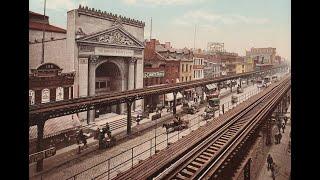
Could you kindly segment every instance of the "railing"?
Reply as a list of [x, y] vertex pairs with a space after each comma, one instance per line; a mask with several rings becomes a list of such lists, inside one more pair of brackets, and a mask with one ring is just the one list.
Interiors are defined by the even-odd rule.
[[[195, 116], [197, 117], [193, 117], [186, 119], [190, 122], [191, 126], [188, 126], [188, 129], [180, 130], [176, 131], [172, 133], [168, 133], [164, 132], [159, 134], [160, 130], [157, 129], [158, 127], [156, 123], [155, 130], [155, 136], [126, 150], [95, 165], [68, 178], [68, 180], [74, 179], [89, 179], [84, 177], [90, 176], [91, 177], [96, 176], [92, 179], [98, 179], [105, 178], [110, 179], [114, 177], [121, 171], [129, 169], [139, 162], [141, 160], [146, 159], [156, 153], [157, 151], [165, 148], [182, 137], [186, 135], [185, 133], [190, 132], [197, 129], [201, 126], [214, 119], [204, 121], [200, 115]], [[256, 89], [245, 93], [238, 97], [238, 102], [233, 104], [231, 100], [224, 103], [220, 105], [220, 110], [214, 113], [216, 117], [233, 108], [250, 97], [260, 92], [260, 89]], [[160, 129], [163, 130], [163, 128]]]

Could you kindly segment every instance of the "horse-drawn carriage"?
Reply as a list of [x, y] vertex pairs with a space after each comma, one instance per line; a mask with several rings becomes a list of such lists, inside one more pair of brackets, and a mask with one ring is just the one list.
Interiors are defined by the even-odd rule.
[[182, 109], [184, 113], [190, 114], [194, 114], [198, 112], [199, 112], [199, 105], [196, 103], [192, 101], [187, 102], [186, 100], [184, 103], [183, 101], [183, 104]]
[[175, 117], [172, 121], [164, 123], [163, 126], [165, 129], [166, 127], [166, 132], [168, 133], [173, 132], [179, 130], [187, 129], [189, 125], [189, 121], [181, 119], [180, 117]]
[[99, 149], [105, 149], [111, 147], [115, 145], [116, 141], [115, 137], [111, 136], [111, 133], [110, 128], [108, 124], [106, 124], [106, 126], [104, 128], [100, 129], [98, 128], [96, 132], [95, 139], [98, 139], [99, 143]]
[[206, 120], [211, 118], [214, 117], [215, 113], [215, 112], [220, 110], [220, 99], [218, 98], [211, 98], [213, 99], [209, 99], [208, 102], [209, 104], [205, 109], [204, 113], [202, 115], [203, 119]]
[[231, 103], [233, 104], [237, 103], [239, 99], [237, 95], [232, 95], [231, 98]]

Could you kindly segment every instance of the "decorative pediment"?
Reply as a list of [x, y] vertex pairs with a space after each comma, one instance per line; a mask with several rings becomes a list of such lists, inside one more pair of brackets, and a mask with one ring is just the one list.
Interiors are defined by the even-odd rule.
[[120, 21], [116, 21], [114, 26], [112, 28], [96, 33], [82, 37], [77, 39], [77, 42], [82, 43], [88, 43], [105, 45], [120, 46], [130, 47], [139, 48], [144, 48], [143, 43], [141, 42], [123, 28]]

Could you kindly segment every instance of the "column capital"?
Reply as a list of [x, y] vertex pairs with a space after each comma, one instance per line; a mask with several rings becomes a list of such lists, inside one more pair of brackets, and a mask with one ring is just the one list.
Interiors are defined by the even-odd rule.
[[91, 55], [89, 58], [89, 63], [94, 64], [96, 64], [98, 62], [99, 56], [97, 55]]
[[129, 63], [135, 64], [134, 63], [139, 59], [135, 57], [131, 57], [129, 60]]

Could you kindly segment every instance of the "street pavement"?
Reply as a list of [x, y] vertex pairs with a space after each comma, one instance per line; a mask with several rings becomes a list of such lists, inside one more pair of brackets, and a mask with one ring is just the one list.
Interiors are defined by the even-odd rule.
[[[285, 129], [285, 133], [282, 133], [282, 138], [280, 144], [273, 144], [270, 148], [269, 153], [273, 159], [273, 161], [276, 165], [276, 170], [275, 179], [278, 180], [289, 180], [290, 176], [291, 168], [291, 148], [289, 148], [289, 143], [291, 140], [290, 136], [291, 128], [291, 119], [289, 119]], [[272, 180], [272, 175], [271, 170], [267, 171], [267, 162], [265, 162], [258, 176], [258, 180]], [[273, 131], [278, 131], [278, 129], [274, 127]], [[291, 106], [289, 106], [288, 111], [289, 112], [290, 112]]]

